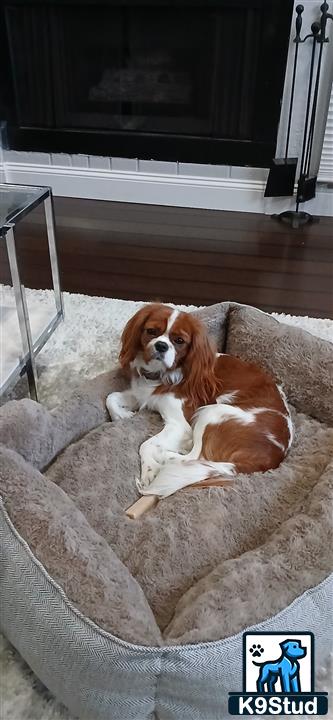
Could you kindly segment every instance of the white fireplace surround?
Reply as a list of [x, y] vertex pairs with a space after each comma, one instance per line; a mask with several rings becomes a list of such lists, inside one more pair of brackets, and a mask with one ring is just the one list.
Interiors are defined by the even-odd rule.
[[[263, 195], [268, 173], [268, 169], [242, 167], [205, 165], [147, 160], [54, 153], [20, 152], [0, 149], [0, 180], [15, 183], [51, 186], [55, 195], [83, 198], [213, 209], [245, 211], [269, 214], [294, 208], [294, 198], [273, 198], [265, 199]], [[317, 140], [311, 170], [318, 173], [330, 98], [333, 75], [333, 22], [328, 20], [327, 31], [331, 41], [324, 47], [322, 78], [316, 134]], [[298, 81], [295, 93], [295, 108], [291, 131], [290, 155], [300, 156], [306, 97], [308, 64], [312, 43], [308, 41], [299, 52], [299, 68]], [[333, 166], [331, 177], [325, 166], [325, 172], [319, 173], [316, 198], [302, 206], [309, 212], [319, 215], [333, 216]], [[283, 155], [283, 140], [285, 135], [294, 48], [294, 15], [293, 21], [277, 145], [276, 156]], [[303, 26], [302, 35], [308, 32], [312, 22], [318, 18], [320, 0], [304, 0]], [[329, 3], [332, 13], [333, 3]]]

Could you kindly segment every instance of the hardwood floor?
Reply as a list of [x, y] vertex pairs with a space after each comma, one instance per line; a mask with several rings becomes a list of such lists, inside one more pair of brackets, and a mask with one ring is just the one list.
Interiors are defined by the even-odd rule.
[[[63, 289], [72, 292], [129, 299], [173, 301], [179, 303], [209, 304], [228, 299], [254, 305], [264, 310], [323, 317], [333, 317], [332, 296], [333, 262], [333, 218], [322, 218], [320, 222], [293, 231], [264, 215], [82, 200], [55, 197], [59, 258]], [[43, 288], [51, 286], [46, 246], [44, 221], [41, 211], [37, 210], [21, 223], [17, 236], [23, 280], [28, 287]], [[3, 247], [1, 253], [0, 282], [9, 282], [9, 274]]]

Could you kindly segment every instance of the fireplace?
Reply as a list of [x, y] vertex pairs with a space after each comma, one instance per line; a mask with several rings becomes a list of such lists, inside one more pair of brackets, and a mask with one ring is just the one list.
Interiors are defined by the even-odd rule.
[[3, 2], [7, 36], [2, 47], [7, 48], [11, 79], [4, 98], [7, 109], [9, 146], [14, 149], [96, 154], [189, 162], [261, 166], [267, 166], [274, 154], [282, 95], [293, 0], [174, 0], [165, 1], [116, 0], [107, 2], [21, 1]]

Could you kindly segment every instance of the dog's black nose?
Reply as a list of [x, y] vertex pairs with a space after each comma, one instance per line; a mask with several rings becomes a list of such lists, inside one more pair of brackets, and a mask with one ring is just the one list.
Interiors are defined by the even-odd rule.
[[155, 343], [155, 348], [158, 352], [163, 353], [167, 351], [168, 349], [168, 345], [167, 343], [162, 341], [159, 341]]

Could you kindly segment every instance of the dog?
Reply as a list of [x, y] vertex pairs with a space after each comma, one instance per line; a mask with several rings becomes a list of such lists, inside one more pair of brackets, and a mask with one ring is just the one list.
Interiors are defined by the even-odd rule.
[[200, 487], [228, 485], [237, 473], [250, 473], [276, 468], [286, 455], [292, 443], [293, 428], [285, 395], [268, 373], [256, 365], [226, 354], [216, 353], [204, 325], [194, 314], [182, 312], [163, 304], [149, 304], [140, 309], [127, 323], [121, 338], [120, 364], [129, 381], [128, 390], [108, 394], [106, 404], [112, 421], [132, 417], [135, 411], [145, 408], [157, 411], [164, 421], [164, 428], [160, 433], [144, 442], [140, 447], [141, 477], [137, 483], [140, 493], [165, 497], [188, 485]]
[[259, 676], [257, 682], [257, 692], [262, 693], [266, 692], [270, 693], [274, 693], [277, 680], [280, 679], [281, 685], [281, 691], [284, 693], [297, 692], [301, 692], [301, 688], [299, 674], [299, 665], [298, 660], [306, 656], [307, 649], [302, 646], [300, 640], [293, 640], [289, 639], [279, 644], [283, 653], [277, 661], [271, 661], [260, 663], [253, 660], [253, 664], [260, 667]]

